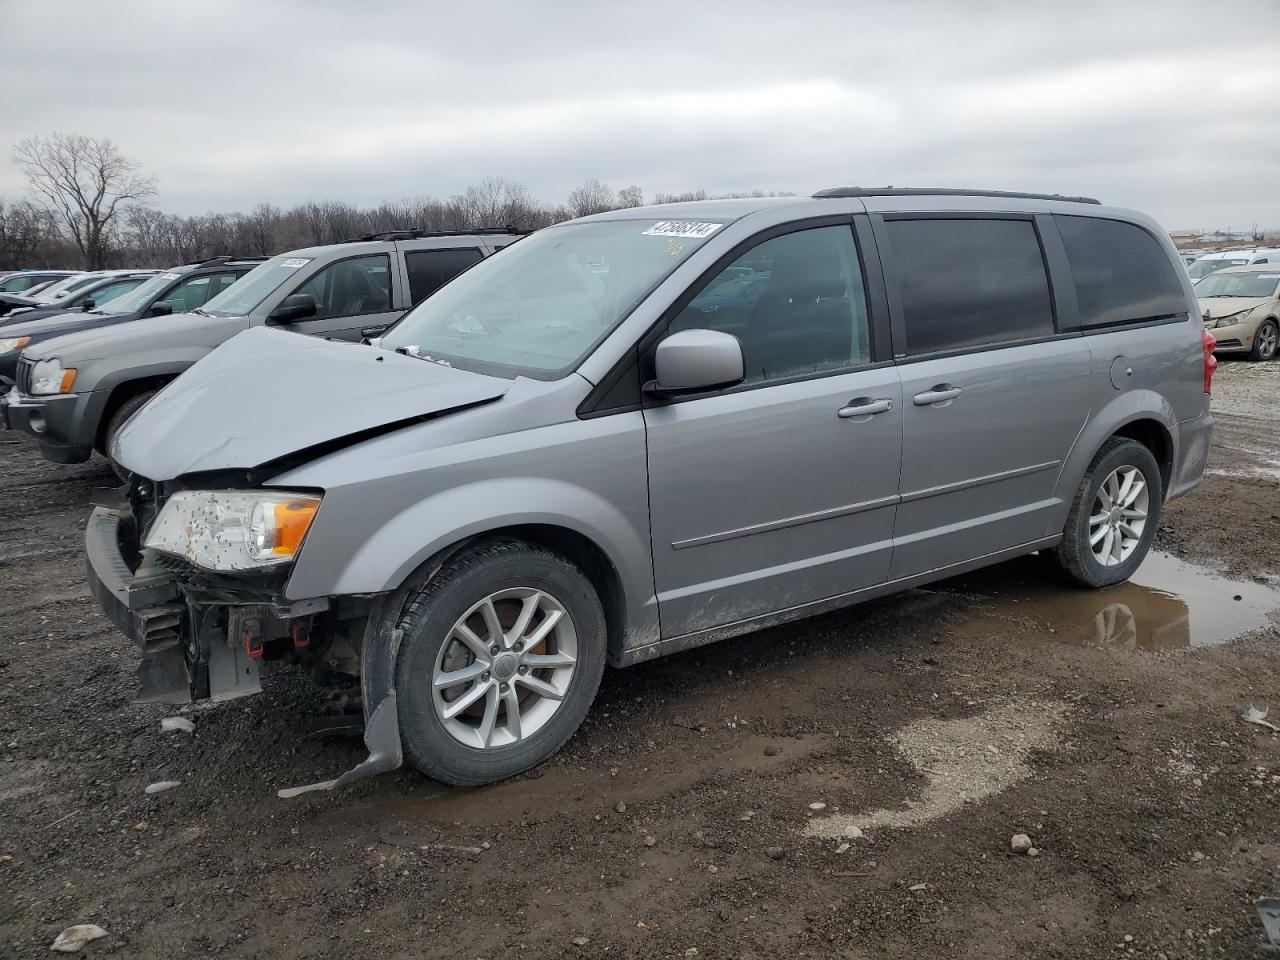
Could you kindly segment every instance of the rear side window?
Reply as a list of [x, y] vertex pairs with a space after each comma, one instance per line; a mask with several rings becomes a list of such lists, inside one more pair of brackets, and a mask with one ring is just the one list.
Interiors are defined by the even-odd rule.
[[482, 259], [481, 250], [474, 248], [460, 249], [413, 251], [405, 252], [405, 261], [407, 269], [412, 303], [415, 305], [468, 267]]
[[1077, 295], [1080, 325], [1085, 328], [1104, 327], [1155, 319], [1187, 313], [1187, 302], [1173, 264], [1155, 238], [1135, 224], [1096, 218], [1056, 215], [1055, 220], [1065, 247]]
[[943, 219], [887, 220], [886, 225], [899, 270], [906, 331], [906, 353], [912, 356], [1048, 336], [1054, 332], [1049, 283], [1041, 249], [1033, 222], [1021, 220]]

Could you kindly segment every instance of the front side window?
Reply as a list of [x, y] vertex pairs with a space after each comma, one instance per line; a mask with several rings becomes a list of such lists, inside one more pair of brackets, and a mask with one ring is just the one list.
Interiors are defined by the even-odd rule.
[[417, 304], [466, 269], [483, 258], [481, 251], [475, 248], [462, 249], [409, 251], [405, 253], [405, 259], [412, 303]]
[[1187, 312], [1187, 301], [1176, 269], [1163, 248], [1151, 234], [1134, 224], [1098, 218], [1059, 215], [1054, 217], [1066, 250], [1077, 297], [1080, 325], [1085, 328], [1102, 327], [1162, 318]]
[[43, 282], [39, 277], [27, 276], [21, 274], [5, 279], [0, 285], [0, 291], [7, 293], [20, 293], [29, 289]]
[[164, 293], [173, 282], [181, 279], [181, 275], [174, 273], [162, 273], [154, 275], [130, 292], [114, 299], [112, 302], [101, 307], [95, 306], [93, 312], [114, 315], [124, 315], [142, 310], [151, 304], [154, 298]]
[[294, 294], [308, 294], [316, 300], [317, 312], [311, 319], [319, 320], [379, 313], [391, 311], [389, 257], [383, 254], [341, 260], [325, 267], [295, 290]]
[[1034, 224], [1026, 220], [940, 219], [887, 220], [886, 226], [899, 270], [906, 336], [906, 354], [913, 356], [1049, 336], [1054, 332], [1052, 307], [1046, 269]]
[[623, 219], [569, 223], [545, 228], [477, 264], [418, 305], [381, 338], [385, 348], [417, 347], [421, 355], [503, 376], [526, 375], [544, 379], [561, 375], [572, 368], [666, 277], [722, 227], [721, 223]]
[[225, 286], [224, 282], [234, 282], [236, 274], [228, 273], [226, 274], [206, 274], [190, 278], [177, 286], [165, 296], [161, 302], [169, 305], [175, 313], [189, 312], [201, 307]]
[[84, 298], [93, 300], [95, 306], [104, 305], [137, 287], [142, 282], [142, 278], [134, 278], [106, 284], [87, 293]]
[[849, 368], [869, 363], [871, 355], [867, 305], [863, 277], [851, 228], [845, 225], [804, 230], [769, 239], [748, 250], [716, 275], [670, 323], [669, 332], [690, 329], [709, 329], [733, 334], [742, 345], [745, 383], [755, 383]]
[[40, 291], [32, 299], [39, 303], [52, 304], [63, 299], [72, 292], [90, 283], [96, 282], [102, 278], [97, 274], [88, 274], [81, 276], [72, 276], [56, 282]]
[[1194, 289], [1199, 299], [1217, 298], [1265, 298], [1279, 296], [1280, 271], [1273, 271], [1267, 272], [1217, 272], [1205, 278]]

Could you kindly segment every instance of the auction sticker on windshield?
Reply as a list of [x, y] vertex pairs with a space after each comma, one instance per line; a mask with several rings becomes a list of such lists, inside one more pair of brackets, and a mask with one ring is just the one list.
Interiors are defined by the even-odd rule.
[[303, 266], [310, 262], [309, 259], [303, 258], [289, 258], [291, 259], [286, 259], [281, 262], [281, 266], [292, 268], [298, 268]]
[[643, 231], [643, 235], [700, 239], [704, 239], [724, 225], [719, 223], [682, 221], [660, 221]]

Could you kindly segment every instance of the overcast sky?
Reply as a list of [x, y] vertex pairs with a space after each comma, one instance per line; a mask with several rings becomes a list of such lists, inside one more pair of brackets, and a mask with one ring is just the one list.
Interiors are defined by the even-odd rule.
[[829, 185], [931, 185], [1081, 193], [1150, 212], [1170, 228], [1280, 226], [1280, 0], [1105, 2], [853, 2], [681, 0], [677, 2], [429, 2], [296, 0], [188, 2], [0, 0], [0, 197], [19, 196], [24, 182], [10, 158], [14, 141], [55, 130], [109, 137], [158, 177], [160, 207], [176, 213], [247, 210], [263, 200], [282, 206], [312, 198], [364, 203], [414, 196], [447, 196], [488, 174], [519, 181], [538, 199], [557, 202], [586, 177], [655, 191], [772, 189], [807, 193]]

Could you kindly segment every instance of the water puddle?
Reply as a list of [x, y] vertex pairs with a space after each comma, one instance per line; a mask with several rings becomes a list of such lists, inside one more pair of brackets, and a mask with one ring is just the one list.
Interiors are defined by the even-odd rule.
[[1272, 612], [1280, 609], [1280, 591], [1262, 585], [1218, 577], [1212, 571], [1155, 551], [1148, 556], [1129, 582], [1101, 590], [1082, 590], [1066, 583], [1049, 557], [1029, 556], [938, 583], [934, 589], [997, 601], [999, 608], [988, 614], [978, 613], [957, 628], [958, 633], [973, 635], [1007, 630], [1010, 620], [1042, 632], [1046, 638], [1075, 645], [1100, 645], [1142, 650], [1166, 650], [1220, 644], [1272, 623]]

